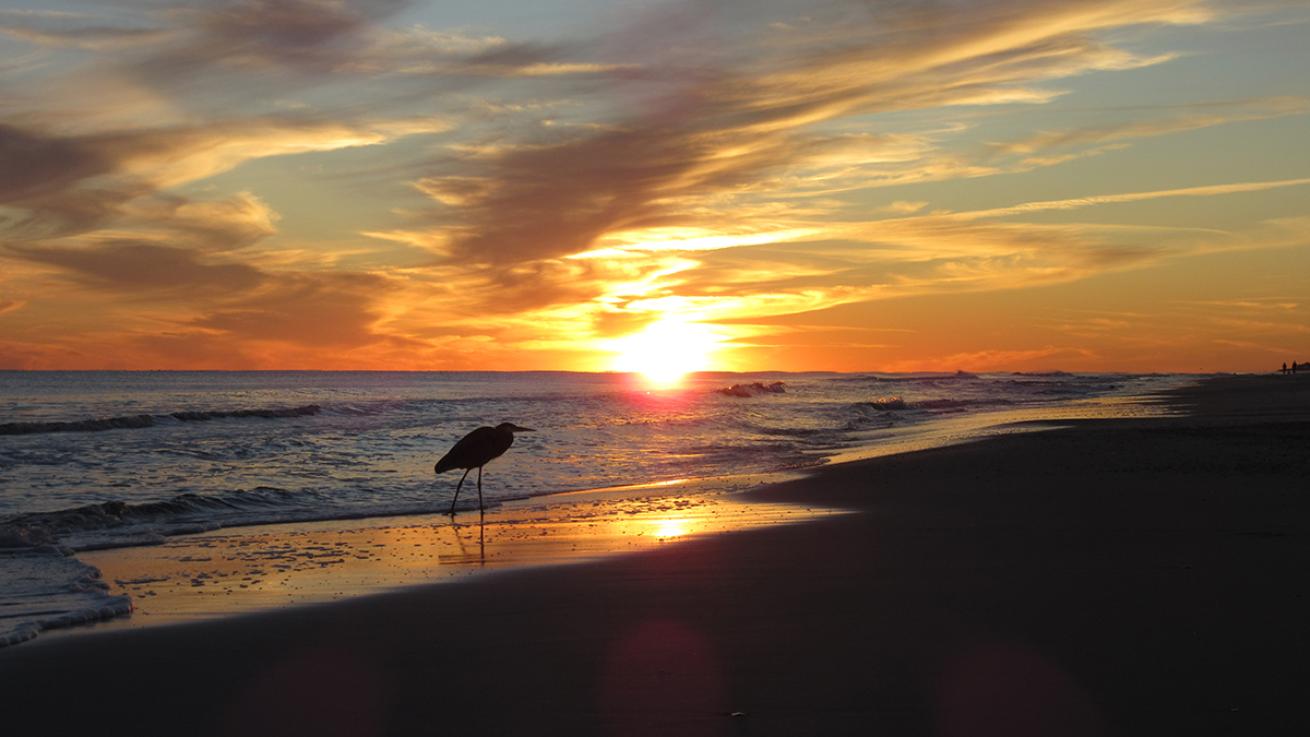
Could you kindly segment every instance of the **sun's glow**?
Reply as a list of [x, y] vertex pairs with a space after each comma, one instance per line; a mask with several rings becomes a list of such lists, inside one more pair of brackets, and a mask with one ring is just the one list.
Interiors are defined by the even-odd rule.
[[679, 386], [687, 374], [711, 368], [714, 353], [719, 349], [721, 339], [709, 325], [666, 317], [633, 334], [612, 341], [609, 347], [614, 356], [611, 368], [616, 371], [638, 373], [651, 388], [665, 389]]

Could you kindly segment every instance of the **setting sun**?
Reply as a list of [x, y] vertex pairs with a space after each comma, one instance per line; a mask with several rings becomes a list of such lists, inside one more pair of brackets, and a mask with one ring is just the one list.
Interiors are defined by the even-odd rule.
[[677, 386], [688, 373], [712, 368], [712, 356], [719, 347], [720, 339], [708, 325], [671, 318], [663, 318], [638, 332], [612, 342], [610, 349], [614, 354], [611, 370], [638, 373], [652, 388], [672, 388]]

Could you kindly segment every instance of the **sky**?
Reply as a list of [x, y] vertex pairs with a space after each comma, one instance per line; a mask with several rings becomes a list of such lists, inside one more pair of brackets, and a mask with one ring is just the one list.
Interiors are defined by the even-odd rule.
[[264, 0], [40, 2], [0, 3], [0, 369], [201, 369], [628, 370], [675, 375], [683, 370], [1264, 371], [1310, 356], [1310, 2], [1173, 0], [924, 0], [649, 2], [634, 0]]

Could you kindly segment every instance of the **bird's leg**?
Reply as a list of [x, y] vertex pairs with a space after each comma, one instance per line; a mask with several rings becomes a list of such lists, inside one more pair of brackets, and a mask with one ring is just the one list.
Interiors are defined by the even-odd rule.
[[483, 505], [482, 492], [482, 466], [477, 467], [479, 471], [478, 480], [479, 506], [480, 511], [484, 509]]
[[456, 491], [450, 507], [449, 513], [452, 517], [455, 512], [455, 507], [462, 484], [471, 470], [469, 467], [461, 478], [457, 485], [457, 489]]

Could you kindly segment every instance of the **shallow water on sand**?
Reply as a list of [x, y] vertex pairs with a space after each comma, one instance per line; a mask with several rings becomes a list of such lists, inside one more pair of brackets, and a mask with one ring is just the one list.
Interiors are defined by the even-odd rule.
[[99, 624], [95, 630], [142, 627], [267, 610], [283, 606], [325, 602], [413, 585], [455, 580], [490, 571], [579, 562], [681, 542], [716, 533], [798, 522], [843, 512], [790, 505], [745, 502], [726, 492], [683, 491], [675, 485], [562, 495], [549, 501], [533, 499], [510, 502], [482, 514], [472, 511], [455, 516], [429, 515], [247, 527], [171, 538], [161, 545], [89, 552], [80, 557], [101, 571], [113, 594], [128, 596], [134, 603], [133, 616]]

